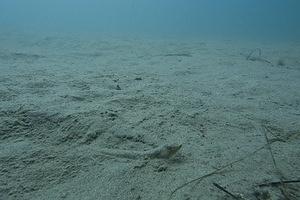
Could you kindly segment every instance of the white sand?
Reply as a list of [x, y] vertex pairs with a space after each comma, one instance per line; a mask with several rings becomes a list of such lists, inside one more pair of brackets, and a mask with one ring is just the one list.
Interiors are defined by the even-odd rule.
[[[246, 199], [257, 199], [254, 194], [255, 190], [265, 190], [276, 200], [284, 196], [279, 186], [258, 188], [258, 184], [267, 182], [300, 178], [300, 43], [263, 44], [255, 42], [219, 41], [174, 41], [131, 39], [126, 40], [102, 38], [92, 39], [49, 36], [31, 36], [2, 33], [0, 37], [0, 193], [0, 199], [80, 199], [127, 200], [179, 199], [233, 199], [213, 185], [214, 181], [234, 194], [243, 194]], [[105, 157], [94, 152], [102, 148], [142, 150], [152, 149], [160, 145], [174, 142], [182, 143], [183, 147], [175, 157], [168, 160], [133, 160], [120, 157]], [[242, 157], [246, 158], [228, 167], [222, 172], [188, 184], [176, 191], [175, 189], [185, 183], [210, 173]], [[290, 199], [300, 199], [299, 183], [286, 184], [283, 190]], [[272, 64], [259, 60], [254, 61], [245, 59], [250, 52], [258, 47], [262, 50], [262, 58], [271, 62]], [[267, 148], [264, 130], [269, 140], [276, 166], [272, 163], [271, 151]], [[255, 153], [250, 154], [261, 147], [266, 147]], [[277, 64], [281, 58], [282, 65]]]

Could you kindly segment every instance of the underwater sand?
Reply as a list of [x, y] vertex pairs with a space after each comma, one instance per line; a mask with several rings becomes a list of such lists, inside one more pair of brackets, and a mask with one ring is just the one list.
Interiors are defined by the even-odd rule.
[[[215, 182], [236, 196], [243, 195], [245, 199], [262, 199], [259, 193], [270, 195], [272, 199], [279, 199], [285, 196], [291, 199], [300, 199], [299, 183], [291, 183], [260, 187], [260, 184], [276, 181], [300, 179], [300, 43], [262, 43], [247, 41], [204, 41], [139, 39], [87, 38], [55, 36], [33, 36], [1, 33], [0, 41], [0, 200], [27, 199], [33, 200], [50, 199], [153, 200], [170, 199], [174, 200], [203, 199], [233, 199], [214, 184]], [[171, 159], [131, 159], [97, 154], [98, 150], [104, 148], [143, 151], [168, 143], [181, 143], [183, 148]]]

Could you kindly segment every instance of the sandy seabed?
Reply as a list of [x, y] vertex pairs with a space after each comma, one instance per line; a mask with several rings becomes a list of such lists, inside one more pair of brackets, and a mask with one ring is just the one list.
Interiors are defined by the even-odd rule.
[[[34, 36], [0, 33], [0, 200], [17, 199], [51, 199], [150, 200], [232, 199], [236, 198], [252, 200], [272, 199], [300, 199], [300, 137], [300, 43], [269, 43], [227, 41], [128, 39], [96, 38], [92, 39], [74, 37], [52, 36]], [[97, 152], [102, 149], [137, 151], [143, 152], [168, 143], [183, 144], [179, 152], [169, 159], [148, 159], [140, 158], [132, 159], [120, 156], [108, 156]], [[292, 184], [285, 181], [296, 181]], [[227, 194], [223, 189], [232, 194]]]

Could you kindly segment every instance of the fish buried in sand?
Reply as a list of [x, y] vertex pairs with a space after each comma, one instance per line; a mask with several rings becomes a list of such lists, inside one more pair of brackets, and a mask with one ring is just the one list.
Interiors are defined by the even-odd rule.
[[99, 153], [106, 155], [117, 157], [133, 159], [168, 159], [172, 157], [181, 149], [182, 145], [183, 144], [166, 144], [150, 150], [144, 151], [133, 151], [129, 150], [111, 149], [101, 149], [100, 148]]

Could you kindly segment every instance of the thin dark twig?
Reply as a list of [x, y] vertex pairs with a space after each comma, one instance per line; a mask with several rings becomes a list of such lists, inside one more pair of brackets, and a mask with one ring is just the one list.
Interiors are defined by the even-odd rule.
[[282, 184], [282, 183], [286, 184], [293, 183], [300, 183], [300, 179], [296, 180], [293, 180], [279, 181], [272, 182], [260, 184], [257, 186], [261, 187], [272, 186], [277, 186]]
[[[170, 195], [169, 200], [173, 198], [171, 197], [178, 191], [186, 186], [190, 184], [198, 181], [199, 182], [206, 178], [216, 174], [222, 173], [221, 172], [228, 167], [233, 165], [246, 159], [254, 155], [258, 152], [266, 147], [266, 145], [263, 146], [250, 153], [245, 156], [240, 158], [241, 159], [236, 160], [222, 166], [211, 172], [200, 177], [196, 178], [184, 183], [176, 188], [176, 189], [172, 191]], [[272, 141], [272, 143], [275, 142], [277, 141]]]
[[252, 50], [246, 58], [247, 60], [251, 60], [253, 54], [257, 51], [258, 51], [259, 58], [260, 56], [261, 58], [262, 50], [259, 48]]
[[285, 198], [287, 200], [291, 199], [287, 196], [289, 196], [286, 191], [286, 186], [282, 179], [283, 176], [281, 172], [277, 166], [277, 165], [271, 146], [271, 142], [268, 137], [266, 132], [266, 128], [261, 125], [254, 124], [254, 125], [256, 129], [264, 134], [265, 138], [267, 144], [266, 144], [271, 156], [274, 168], [276, 170], [276, 174], [278, 175], [280, 180], [280, 184], [282, 187], [280, 188], [281, 192]]
[[272, 131], [270, 127], [266, 126], [263, 127], [267, 130], [268, 134], [269, 133], [277, 140], [283, 142], [287, 142], [286, 139], [284, 139], [278, 136]]
[[174, 194], [181, 189], [190, 184], [194, 182], [199, 181], [199, 182], [206, 178], [215, 174], [221, 173], [222, 171], [222, 169], [218, 169], [212, 172], [197, 178], [193, 179], [192, 180], [185, 183], [181, 185], [171, 192], [169, 199], [171, 199], [173, 195]]
[[[253, 50], [246, 56], [246, 60], [254, 61], [258, 61], [267, 63], [273, 66], [272, 62], [271, 62], [268, 60], [262, 57], [262, 50], [259, 48]], [[258, 56], [254, 56], [255, 51], [256, 52], [258, 52]]]
[[267, 143], [267, 148], [269, 151], [272, 159], [273, 165], [277, 172], [277, 174], [280, 174], [278, 167], [277, 168], [277, 163], [276, 163], [274, 155], [271, 147], [269, 138], [268, 137], [264, 127], [261, 127], [260, 129], [262, 133], [263, 131], [265, 138], [265, 139]]
[[232, 193], [228, 191], [228, 190], [216, 183], [213, 183], [213, 185], [224, 192], [228, 194], [232, 197], [237, 200], [239, 200], [241, 199]]

